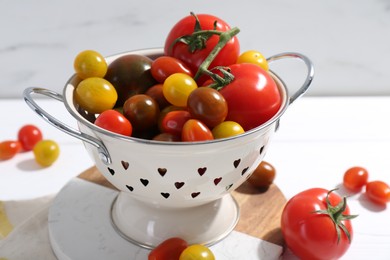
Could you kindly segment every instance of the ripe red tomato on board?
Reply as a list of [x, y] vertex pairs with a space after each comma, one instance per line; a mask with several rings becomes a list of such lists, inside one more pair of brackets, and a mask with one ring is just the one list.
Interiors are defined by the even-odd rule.
[[281, 106], [282, 98], [279, 89], [275, 82], [269, 74], [259, 66], [247, 63], [237, 64], [229, 66], [230, 72], [234, 77], [232, 82], [220, 89], [220, 92], [224, 97], [228, 104], [228, 113], [226, 120], [237, 122], [239, 124], [247, 131], [264, 123], [273, 117], [278, 111]]
[[99, 115], [95, 121], [95, 125], [96, 125], [109, 131], [119, 134], [127, 136], [131, 136], [132, 132], [132, 126], [129, 120], [119, 112], [115, 110], [107, 110], [105, 111]]
[[[335, 193], [321, 188], [313, 188], [301, 192], [290, 199], [287, 203], [282, 213], [281, 226], [283, 236], [287, 245], [293, 253], [301, 259], [306, 260], [327, 259], [339, 259], [348, 249], [353, 236], [353, 231], [350, 219], [357, 216], [349, 215], [349, 208], [346, 204], [346, 199], [341, 197]], [[336, 218], [335, 223], [332, 219], [329, 214], [333, 214]], [[341, 207], [336, 211], [337, 205]]]
[[[182, 42], [175, 42], [179, 37], [193, 34], [196, 23], [196, 19], [193, 15], [189, 15], [180, 20], [173, 26], [166, 39], [164, 49], [165, 55], [174, 57], [184, 62], [190, 69], [193, 73], [197, 72], [199, 67], [213, 49], [217, 44], [219, 40], [219, 35], [213, 35], [206, 40], [204, 48], [198, 49], [191, 51], [188, 45]], [[218, 54], [208, 68], [213, 68], [217, 66], [227, 66], [235, 63], [240, 53], [240, 46], [237, 37], [233, 37]], [[224, 32], [231, 29], [229, 25], [223, 20], [215, 16], [207, 14], [198, 14], [197, 16], [199, 21], [201, 30], [213, 30], [216, 22], [216, 30]], [[203, 44], [200, 43], [198, 46]]]
[[368, 172], [365, 168], [356, 166], [357, 167], [352, 167], [347, 170], [344, 174], [343, 179], [343, 185], [349, 190], [353, 192], [357, 192], [361, 191], [363, 187], [367, 184], [368, 180]]
[[157, 246], [157, 247], [152, 250], [148, 256], [148, 260], [178, 260], [181, 254], [188, 246], [187, 242], [184, 240], [175, 236], [164, 241]]
[[34, 125], [28, 124], [29, 125], [25, 125], [19, 129], [18, 134], [18, 139], [21, 143], [22, 147], [25, 151], [30, 151], [34, 148], [35, 144], [42, 140], [43, 137], [40, 129]]
[[366, 188], [366, 194], [369, 199], [375, 203], [384, 205], [389, 202], [390, 202], [390, 186], [386, 183], [382, 181], [371, 181], [367, 183]]

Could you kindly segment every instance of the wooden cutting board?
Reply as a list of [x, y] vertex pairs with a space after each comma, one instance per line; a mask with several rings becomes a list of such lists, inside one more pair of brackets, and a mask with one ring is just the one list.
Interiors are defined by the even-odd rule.
[[[280, 228], [280, 219], [283, 208], [286, 202], [285, 198], [277, 186], [273, 184], [266, 190], [261, 191], [261, 190], [255, 188], [248, 183], [244, 182], [239, 188], [232, 192], [232, 194], [240, 206], [240, 219], [235, 229], [235, 230], [264, 240], [275, 244], [283, 246], [284, 243]], [[117, 190], [116, 188], [109, 183], [96, 167], [91, 167], [79, 175], [78, 177], [85, 180]]]

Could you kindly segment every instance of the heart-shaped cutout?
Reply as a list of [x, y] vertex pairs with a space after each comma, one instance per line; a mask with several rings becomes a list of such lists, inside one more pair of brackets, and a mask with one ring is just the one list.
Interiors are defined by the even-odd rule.
[[169, 198], [170, 194], [168, 193], [163, 193], [162, 191], [161, 195], [166, 199]]
[[191, 197], [194, 198], [196, 198], [199, 194], [200, 196], [200, 192], [193, 192], [192, 194], [191, 192]]
[[234, 185], [232, 184], [229, 185], [225, 187], [226, 191], [227, 191]]
[[158, 172], [162, 177], [166, 174], [167, 170], [166, 168], [158, 168]]
[[244, 175], [247, 171], [249, 168], [250, 167], [247, 167], [243, 169], [241, 175]]
[[142, 179], [142, 177], [140, 180], [142, 184], [146, 187], [149, 183], [150, 182], [146, 179]]
[[128, 190], [132, 192], [134, 189], [132, 186], [127, 185], [125, 186], [129, 189]]
[[238, 160], [235, 160], [233, 164], [236, 169], [239, 165], [241, 161], [241, 159], [236, 159]]
[[260, 156], [263, 152], [264, 148], [264, 147], [265, 146], [262, 146], [259, 151]]
[[109, 167], [107, 167], [108, 170], [113, 177], [115, 173], [115, 170]]
[[182, 182], [175, 182], [175, 184], [174, 184], [177, 189], [180, 189], [182, 187], [184, 187], [182, 186], [186, 183]]
[[203, 176], [207, 169], [207, 167], [201, 167], [203, 168], [198, 168], [198, 172], [200, 176]]
[[222, 179], [222, 177], [218, 177], [220, 178], [215, 178], [214, 180], [214, 184], [217, 185], [219, 184]]
[[122, 160], [121, 163], [124, 169], [127, 170], [129, 166], [129, 163], [125, 161]]

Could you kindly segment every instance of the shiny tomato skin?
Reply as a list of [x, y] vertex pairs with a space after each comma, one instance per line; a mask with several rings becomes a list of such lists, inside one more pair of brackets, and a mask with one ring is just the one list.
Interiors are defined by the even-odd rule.
[[234, 136], [241, 134], [245, 132], [243, 128], [237, 123], [232, 121], [224, 121], [213, 128], [212, 131], [213, 136], [215, 139], [219, 139], [226, 138]]
[[147, 95], [151, 97], [158, 103], [160, 110], [162, 110], [166, 107], [170, 105], [170, 104], [166, 99], [164, 96], [163, 91], [163, 84], [156, 84], [148, 89], [145, 93], [145, 95]]
[[344, 187], [353, 192], [357, 192], [361, 191], [363, 187], [367, 184], [369, 175], [367, 170], [362, 167], [357, 166], [347, 169], [347, 170], [344, 174], [343, 179], [343, 183]]
[[131, 136], [132, 132], [132, 126], [129, 120], [125, 117], [119, 112], [115, 110], [107, 110], [105, 111], [99, 115], [95, 121], [95, 125], [96, 125], [109, 131], [112, 132], [123, 135], [127, 136]]
[[[328, 215], [313, 212], [313, 211], [326, 209], [326, 198], [328, 190], [320, 188], [313, 188], [301, 192], [297, 194], [288, 201], [283, 210], [281, 220], [281, 228], [284, 239], [287, 245], [294, 254], [303, 260], [314, 260], [321, 259], [325, 260], [338, 259], [348, 250], [350, 243], [345, 233], [341, 231], [340, 241], [338, 241], [335, 225]], [[329, 194], [329, 200], [332, 206], [336, 206], [342, 199], [340, 196], [333, 192]], [[341, 221], [349, 231], [352, 241], [353, 233], [352, 226], [350, 220]], [[349, 215], [348, 205], [343, 214]]]
[[156, 59], [155, 59], [151, 65], [151, 71], [152, 75], [159, 83], [163, 83], [164, 82], [166, 78], [175, 73], [183, 73], [193, 77], [193, 74], [189, 68], [181, 61], [180, 60], [170, 56], [161, 56]]
[[181, 254], [179, 260], [215, 260], [215, 257], [212, 251], [207, 247], [203, 245], [199, 244], [195, 244], [188, 246]]
[[266, 161], [262, 161], [251, 175], [247, 180], [250, 184], [258, 188], [266, 188], [270, 186], [273, 182], [275, 178], [276, 174], [276, 170], [274, 166]]
[[182, 134], [181, 137], [182, 141], [190, 142], [203, 141], [213, 140], [214, 139], [211, 131], [205, 124], [198, 120], [194, 119], [189, 119], [184, 125], [182, 130]]
[[47, 167], [52, 165], [58, 158], [60, 153], [60, 149], [58, 143], [52, 140], [40, 140], [34, 147], [33, 152], [35, 160], [38, 164], [44, 167]]
[[181, 141], [181, 137], [180, 135], [176, 135], [168, 133], [160, 133], [153, 137], [153, 140], [157, 141], [172, 142], [179, 142]]
[[[165, 41], [164, 50], [165, 55], [174, 57], [184, 62], [190, 69], [193, 73], [197, 72], [199, 67], [213, 49], [219, 40], [219, 35], [214, 35], [207, 40], [206, 44], [206, 48], [191, 53], [187, 45], [183, 43], [179, 42], [171, 46], [177, 38], [187, 35], [191, 35], [194, 31], [195, 23], [195, 16], [189, 15], [178, 21], [171, 29]], [[217, 66], [227, 66], [235, 63], [240, 53], [240, 45], [236, 36], [229, 41], [219, 53], [210, 65], [209, 68], [213, 68]], [[200, 24], [202, 30], [213, 30], [215, 21], [217, 21], [217, 26], [216, 30], [221, 31], [226, 31], [230, 30], [230, 26], [223, 20], [215, 16], [207, 14], [197, 14]]]
[[89, 77], [104, 77], [107, 71], [107, 67], [108, 67], [105, 59], [101, 54], [96, 51], [92, 50], [85, 50], [81, 52], [75, 57], [74, 64], [74, 69], [76, 73], [81, 79], [85, 79]]
[[6, 140], [8, 141], [4, 141], [0, 142], [0, 161], [3, 160], [7, 160], [12, 158], [18, 153], [22, 150], [22, 143], [21, 145], [20, 141], [14, 140]]
[[390, 186], [386, 183], [382, 181], [371, 181], [367, 183], [366, 188], [366, 194], [369, 199], [373, 202], [381, 205], [385, 205], [386, 203], [390, 202]]
[[248, 63], [241, 64], [235, 64], [229, 67], [231, 72], [234, 76], [234, 80], [229, 84], [222, 88], [220, 92], [224, 97], [228, 104], [228, 114], [225, 120], [237, 122], [247, 131], [253, 128], [257, 127], [271, 119], [278, 111], [281, 106], [282, 98], [277, 85], [268, 72], [264, 70], [259, 66]]
[[161, 125], [163, 132], [168, 133], [175, 135], [181, 135], [184, 124], [190, 119], [191, 119], [191, 115], [188, 111], [184, 110], [178, 110], [176, 111], [172, 111], [167, 113], [162, 120]]
[[37, 142], [41, 141], [43, 137], [41, 130], [36, 126], [31, 124], [29, 124], [21, 127], [18, 132], [18, 139], [21, 144], [24, 151], [31, 151]]
[[166, 240], [161, 243], [150, 252], [148, 256], [148, 260], [178, 260], [180, 256], [180, 255], [188, 246], [187, 242], [184, 240], [180, 238], [176, 237], [173, 237]]

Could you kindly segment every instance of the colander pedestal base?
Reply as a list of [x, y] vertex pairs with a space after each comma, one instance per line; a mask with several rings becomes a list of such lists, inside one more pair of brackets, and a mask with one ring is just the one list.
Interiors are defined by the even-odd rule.
[[152, 248], [156, 246], [166, 239], [172, 237], [179, 237], [184, 239], [190, 244], [203, 244], [210, 245], [219, 241], [228, 235], [233, 230], [237, 223], [239, 218], [239, 209], [238, 205], [232, 196], [228, 194], [212, 202], [199, 206], [184, 208], [169, 208], [152, 205], [135, 199], [129, 194], [121, 191], [118, 196], [113, 202], [111, 214], [112, 222], [118, 233], [128, 240], [140, 246], [148, 248]]

